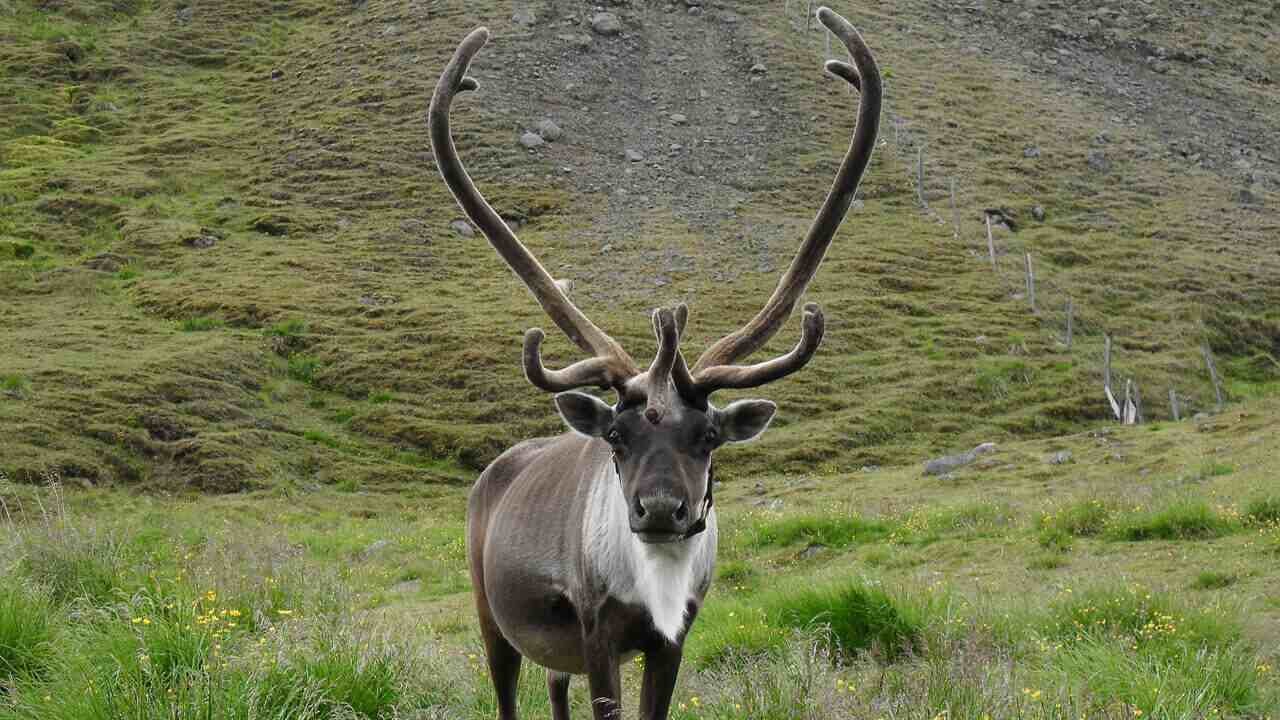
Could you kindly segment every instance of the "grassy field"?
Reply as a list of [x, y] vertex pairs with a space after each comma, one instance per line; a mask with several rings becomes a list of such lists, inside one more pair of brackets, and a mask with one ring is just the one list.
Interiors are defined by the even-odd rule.
[[[1275, 717], [1280, 706], [1280, 513], [1273, 426], [1280, 402], [1245, 404], [1209, 421], [1090, 433], [1005, 446], [977, 465], [940, 479], [907, 467], [818, 476], [765, 474], [755, 483], [728, 483], [717, 493], [724, 535], [716, 585], [690, 639], [675, 717], [770, 718]], [[71, 490], [6, 483], [0, 490], [4, 523], [0, 591], [0, 718], [485, 718], [494, 712], [470, 602], [462, 539], [465, 490], [422, 487], [391, 492], [278, 489], [226, 496], [168, 497], [117, 490]], [[548, 714], [541, 669], [526, 666], [522, 699], [532, 718]], [[572, 694], [578, 714], [588, 714], [584, 682]], [[1066, 449], [1074, 462], [1051, 466], [1046, 459]], [[639, 677], [632, 666], [625, 677], [633, 703]]]
[[[607, 73], [637, 46], [551, 51], [576, 5], [537, 1], [534, 29], [514, 26], [509, 3], [425, 1], [0, 0], [0, 720], [152, 718], [483, 718], [495, 713], [471, 609], [462, 542], [466, 489], [484, 464], [514, 440], [560, 430], [549, 400], [527, 387], [518, 366], [520, 332], [545, 321], [485, 243], [452, 232], [456, 209], [436, 176], [422, 120], [429, 90], [457, 38], [483, 21], [498, 37], [476, 65], [486, 90], [457, 107], [459, 145], [476, 179], [558, 277], [575, 279], [583, 309], [641, 358], [652, 348], [646, 310], [662, 302], [689, 301], [691, 348], [734, 328], [766, 296], [824, 190], [850, 132], [852, 99], [819, 74], [824, 36], [798, 31], [776, 3], [726, 2], [738, 21], [725, 23], [713, 3], [704, 20], [731, 70], [767, 63], [769, 78], [750, 89], [771, 130], [751, 135], [760, 162], [736, 175], [677, 168], [645, 213], [621, 218], [634, 235], [607, 252], [594, 239], [617, 196], [560, 169], [576, 161], [623, 177], [619, 152], [586, 146], [582, 124], [632, 90], [686, 103], [685, 89], [617, 87]], [[1280, 396], [1280, 293], [1275, 194], [1260, 184], [1249, 208], [1220, 174], [1167, 153], [1168, 137], [1116, 118], [1082, 89], [953, 43], [951, 24], [927, 1], [835, 5], [865, 32], [886, 72], [885, 136], [860, 195], [808, 297], [827, 309], [827, 342], [806, 372], [768, 389], [780, 416], [763, 440], [722, 455], [720, 576], [690, 641], [674, 714], [681, 718], [1274, 718], [1280, 715]], [[1217, 15], [1211, 40], [1241, 66], [1273, 67], [1269, 13]], [[1104, 335], [1116, 338], [1115, 375], [1141, 383], [1149, 425], [1114, 429], [1100, 389]], [[949, 476], [923, 477], [923, 460], [991, 440], [998, 451]], [[655, 42], [666, 5], [634, 2], [623, 9], [628, 42]], [[567, 140], [530, 155], [514, 131], [550, 113], [568, 129]], [[1184, 70], [1275, 105], [1277, 86], [1195, 65]], [[1152, 38], [1167, 47], [1205, 45], [1204, 26], [1169, 23]], [[522, 699], [532, 718], [548, 715], [541, 670], [526, 668]], [[1200, 346], [1216, 353], [1231, 404], [1217, 413]], [[1024, 251], [1037, 258], [1039, 314], [1029, 312], [1019, 284]], [[998, 234], [997, 273], [986, 261], [985, 209], [1012, 219]], [[599, 69], [568, 101], [564, 68]], [[923, 154], [928, 212], [917, 207], [916, 160]], [[1062, 342], [1066, 298], [1076, 306], [1074, 345]], [[575, 359], [562, 338], [549, 339], [548, 363]], [[1172, 422], [1168, 390], [1179, 394], [1188, 421]], [[574, 683], [575, 713], [587, 715], [584, 683]], [[654, 257], [687, 260], [655, 277]], [[950, 205], [950, 181], [957, 186], [958, 239]], [[768, 349], [795, 341], [789, 328]]]

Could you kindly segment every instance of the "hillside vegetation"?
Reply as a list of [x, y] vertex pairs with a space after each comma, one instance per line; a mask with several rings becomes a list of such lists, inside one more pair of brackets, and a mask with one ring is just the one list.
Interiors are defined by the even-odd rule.
[[[575, 1], [347, 0], [0, 0], [0, 720], [490, 718], [495, 712], [474, 617], [463, 547], [466, 494], [480, 467], [515, 440], [561, 431], [549, 397], [526, 384], [519, 366], [521, 332], [549, 322], [485, 241], [452, 225], [462, 217], [434, 170], [424, 119], [429, 94], [456, 41], [479, 23], [495, 33], [473, 68], [482, 88], [455, 103], [454, 135], [476, 182], [590, 316], [640, 358], [653, 352], [649, 310], [687, 301], [691, 353], [747, 320], [769, 294], [823, 196], [851, 134], [856, 98], [820, 71], [827, 39], [804, 23], [802, 2], [612, 0], [620, 35], [593, 32], [594, 5]], [[674, 718], [866, 718], [1274, 718], [1280, 715], [1280, 254], [1280, 14], [1272, 2], [831, 2], [863, 31], [882, 65], [888, 96], [880, 146], [859, 195], [807, 297], [826, 309], [827, 339], [806, 371], [761, 391], [781, 407], [762, 440], [717, 456], [721, 547], [717, 581], [689, 641]], [[1102, 393], [1102, 347], [1114, 338], [1113, 378], [1140, 386], [1147, 424], [1118, 428]], [[995, 442], [974, 464], [941, 476], [921, 474], [925, 459]], [[543, 671], [525, 665], [521, 709], [533, 718], [548, 716]], [[564, 135], [531, 150], [519, 138], [549, 118]], [[1215, 354], [1229, 402], [1219, 411], [1201, 346]], [[543, 350], [557, 367], [580, 356], [554, 333]], [[1021, 275], [1029, 252], [1038, 278], [1034, 314]], [[799, 332], [793, 322], [761, 353], [787, 350]], [[585, 682], [573, 684], [574, 717], [590, 714]], [[623, 674], [630, 711], [640, 678], [633, 664]], [[996, 268], [989, 259], [985, 219], [993, 219]], [[1071, 347], [1065, 341], [1067, 300], [1075, 307]], [[1181, 399], [1183, 421], [1171, 420], [1170, 389]]]
[[[497, 37], [477, 62], [483, 90], [457, 108], [456, 134], [476, 179], [557, 275], [575, 280], [577, 301], [639, 357], [651, 351], [646, 311], [659, 303], [687, 300], [693, 312], [688, 346], [695, 349], [747, 319], [767, 295], [823, 194], [851, 130], [854, 100], [820, 72], [824, 36], [800, 30], [777, 3], [742, 3], [692, 16], [657, 2], [622, 6], [622, 36], [593, 35], [585, 4], [532, 3], [536, 24], [517, 26], [504, 3], [159, 2], [91, 0], [74, 3], [10, 2], [2, 9], [5, 121], [0, 134], [0, 293], [4, 294], [0, 466], [20, 482], [54, 469], [67, 479], [224, 491], [291, 483], [464, 482], [512, 440], [557, 430], [549, 399], [528, 389], [518, 366], [520, 332], [546, 320], [481, 238], [461, 238], [449, 226], [459, 215], [433, 169], [423, 117], [429, 92], [456, 39], [483, 21]], [[884, 64], [890, 96], [883, 143], [863, 187], [864, 206], [850, 215], [809, 295], [831, 318], [824, 350], [807, 373], [769, 390], [784, 408], [771, 436], [734, 459], [741, 471], [895, 464], [983, 441], [1074, 432], [1109, 417], [1100, 391], [1102, 334], [1114, 334], [1116, 376], [1138, 380], [1151, 418], [1168, 416], [1167, 390], [1175, 387], [1192, 413], [1214, 404], [1198, 346], [1209, 341], [1237, 399], [1274, 388], [1280, 375], [1274, 155], [1254, 137], [1232, 138], [1238, 162], [1193, 162], [1169, 150], [1168, 128], [1107, 107], [1091, 86], [1017, 64], [985, 34], [982, 14], [953, 18], [923, 3], [848, 7]], [[1190, 82], [1237, 92], [1230, 106], [1206, 109], [1205, 95], [1183, 97], [1189, 116], [1246, 116], [1264, 126], [1276, 106], [1274, 42], [1274, 8], [1211, 5], [1215, 38], [1255, 79], [1230, 67], [1171, 62]], [[1214, 50], [1185, 9], [1152, 9], [1151, 44]], [[984, 210], [995, 208], [1017, 232], [998, 231], [1002, 277], [985, 262]], [[1025, 249], [1038, 263], [1040, 316], [1031, 315], [1016, 289]], [[565, 138], [529, 152], [516, 140], [546, 116], [564, 127]], [[916, 157], [924, 147], [927, 213], [916, 207]], [[1073, 348], [1061, 344], [1066, 297], [1077, 309]], [[547, 351], [559, 362], [577, 358], [567, 342], [553, 338]], [[955, 179], [961, 235], [954, 238], [948, 189]], [[627, 162], [623, 149], [640, 150], [645, 162]], [[1060, 21], [1096, 27], [1084, 14]]]

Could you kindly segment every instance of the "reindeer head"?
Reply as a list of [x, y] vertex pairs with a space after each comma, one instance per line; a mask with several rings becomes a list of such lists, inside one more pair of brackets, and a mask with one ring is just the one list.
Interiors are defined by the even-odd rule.
[[[620, 345], [585, 316], [476, 189], [458, 157], [449, 129], [449, 109], [457, 92], [477, 89], [475, 80], [465, 75], [470, 63], [490, 35], [481, 27], [464, 38], [439, 80], [429, 110], [431, 141], [441, 174], [462, 209], [533, 294], [555, 324], [590, 357], [558, 371], [544, 367], [540, 352], [544, 332], [534, 327], [525, 333], [523, 358], [525, 374], [534, 386], [553, 393], [562, 417], [572, 430], [610, 444], [630, 514], [631, 530], [644, 542], [665, 542], [683, 539], [701, 530], [710, 501], [711, 453], [725, 443], [750, 440], [765, 430], [776, 409], [768, 400], [741, 400], [718, 409], [709, 400], [715, 390], [753, 388], [781, 379], [805, 366], [821, 342], [825, 324], [821, 309], [813, 302], [804, 306], [800, 341], [788, 354], [750, 366], [735, 363], [761, 348], [784, 325], [817, 270], [854, 197], [860, 179], [870, 161], [878, 130], [882, 93], [880, 75], [872, 54], [856, 30], [842, 17], [826, 8], [818, 9], [819, 20], [847, 46], [853, 64], [828, 60], [826, 70], [850, 83], [861, 92], [854, 135], [832, 187], [791, 264], [763, 308], [750, 322], [711, 345], [689, 368], [678, 345], [689, 314], [685, 305], [655, 311], [652, 324], [660, 346], [650, 366], [642, 371]], [[619, 400], [614, 406], [574, 389], [589, 386], [615, 389]]]

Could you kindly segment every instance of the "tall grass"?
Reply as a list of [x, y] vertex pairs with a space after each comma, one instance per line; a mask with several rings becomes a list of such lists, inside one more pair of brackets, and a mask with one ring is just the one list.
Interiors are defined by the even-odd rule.
[[1235, 527], [1235, 522], [1215, 509], [1205, 500], [1192, 497], [1176, 498], [1164, 506], [1117, 517], [1109, 529], [1109, 535], [1114, 538], [1128, 541], [1161, 540], [1187, 540], [1216, 538], [1231, 532]]
[[53, 630], [52, 605], [44, 596], [19, 582], [16, 578], [0, 576], [0, 688], [19, 679], [33, 679], [43, 675], [53, 654]]

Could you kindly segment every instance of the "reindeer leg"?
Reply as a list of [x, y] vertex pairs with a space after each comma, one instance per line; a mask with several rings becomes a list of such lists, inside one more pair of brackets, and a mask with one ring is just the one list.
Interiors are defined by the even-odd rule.
[[547, 680], [553, 720], [570, 720], [568, 693], [571, 674], [548, 670]]
[[640, 717], [644, 720], [666, 720], [675, 687], [683, 652], [682, 646], [665, 644], [660, 648], [646, 652], [640, 700]]
[[612, 638], [598, 617], [591, 622], [584, 624], [584, 648], [591, 702], [595, 720], [617, 720], [622, 718], [620, 668], [619, 657]]
[[486, 608], [482, 607], [478, 613], [481, 632], [485, 647], [489, 670], [496, 694], [499, 714], [499, 720], [517, 720], [517, 712], [516, 699], [522, 656], [502, 635]]

